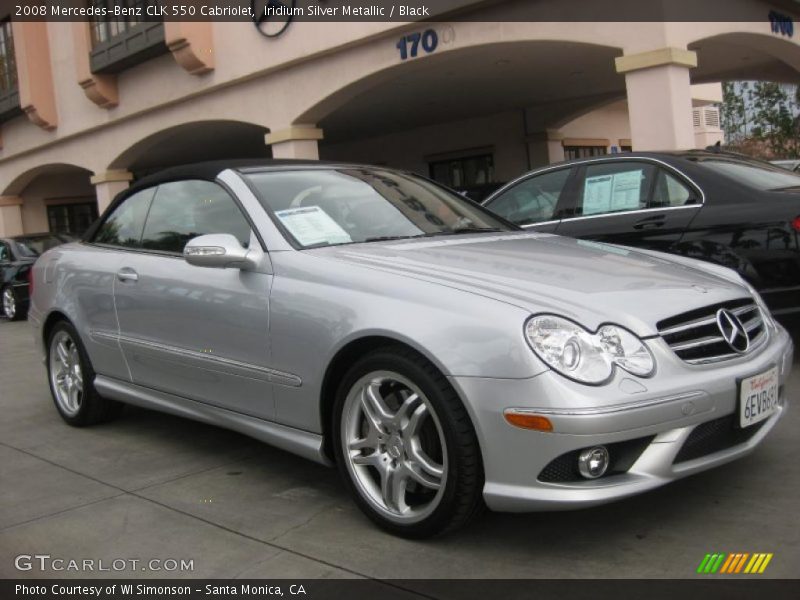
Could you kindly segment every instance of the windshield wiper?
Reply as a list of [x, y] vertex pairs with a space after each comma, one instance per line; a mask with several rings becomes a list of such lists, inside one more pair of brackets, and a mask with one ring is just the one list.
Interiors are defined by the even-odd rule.
[[422, 237], [421, 235], [407, 235], [405, 236], [380, 236], [370, 237], [365, 239], [358, 243], [389, 241], [412, 239]]
[[474, 233], [503, 232], [510, 231], [505, 229], [488, 227], [485, 228], [481, 227], [459, 227], [449, 231], [443, 231], [426, 234], [429, 237], [443, 235], [452, 235]]

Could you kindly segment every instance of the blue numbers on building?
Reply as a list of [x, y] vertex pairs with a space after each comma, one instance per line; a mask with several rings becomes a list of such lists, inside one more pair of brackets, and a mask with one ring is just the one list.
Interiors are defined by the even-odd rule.
[[398, 42], [396, 46], [399, 51], [401, 60], [406, 60], [409, 58], [416, 58], [420, 53], [420, 49], [425, 54], [431, 54], [436, 50], [439, 44], [439, 37], [436, 31], [432, 29], [428, 29], [421, 33], [415, 32], [402, 37]]
[[769, 14], [769, 18], [771, 25], [771, 29], [772, 33], [793, 37], [794, 31], [794, 23], [790, 17], [779, 13], [775, 11], [771, 11]]

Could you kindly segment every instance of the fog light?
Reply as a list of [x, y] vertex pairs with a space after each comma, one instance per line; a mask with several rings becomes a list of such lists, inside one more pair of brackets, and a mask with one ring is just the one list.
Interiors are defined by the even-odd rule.
[[609, 465], [610, 457], [607, 449], [603, 446], [599, 446], [582, 450], [578, 457], [578, 468], [579, 472], [584, 478], [591, 479], [595, 479], [604, 475]]

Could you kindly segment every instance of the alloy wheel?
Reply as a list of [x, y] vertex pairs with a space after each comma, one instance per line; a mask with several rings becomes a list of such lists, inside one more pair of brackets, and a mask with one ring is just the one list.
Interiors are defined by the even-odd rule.
[[346, 467], [360, 494], [384, 517], [399, 524], [415, 523], [428, 517], [440, 503], [447, 478], [447, 455], [445, 439], [437, 416], [431, 403], [418, 387], [405, 377], [391, 371], [376, 371], [363, 376], [351, 387], [344, 404], [341, 425], [341, 440]]
[[54, 395], [60, 409], [68, 416], [75, 416], [80, 410], [84, 394], [84, 387], [83, 376], [78, 348], [71, 336], [65, 331], [58, 331], [51, 340], [49, 355], [50, 379]]

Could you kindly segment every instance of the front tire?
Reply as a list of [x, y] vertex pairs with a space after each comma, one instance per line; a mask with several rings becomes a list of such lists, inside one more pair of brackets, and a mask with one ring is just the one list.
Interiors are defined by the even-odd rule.
[[424, 538], [460, 528], [482, 509], [483, 469], [476, 435], [468, 415], [456, 392], [435, 366], [414, 351], [401, 346], [390, 346], [376, 351], [356, 362], [344, 377], [337, 394], [332, 427], [336, 459], [345, 482], [360, 509], [379, 526], [392, 533], [408, 538]]
[[2, 309], [3, 315], [7, 320], [12, 321], [21, 320], [24, 316], [22, 309], [21, 311], [20, 303], [12, 286], [6, 286], [0, 294], [2, 302]]
[[121, 413], [123, 405], [117, 402], [103, 398], [96, 391], [93, 384], [95, 373], [75, 328], [66, 321], [61, 321], [54, 326], [48, 338], [48, 355], [47, 359], [48, 379], [52, 396], [56, 407], [63, 420], [73, 426], [86, 426], [111, 420]]

